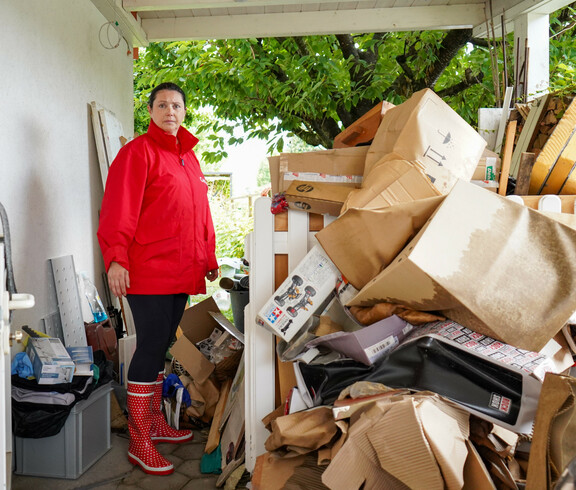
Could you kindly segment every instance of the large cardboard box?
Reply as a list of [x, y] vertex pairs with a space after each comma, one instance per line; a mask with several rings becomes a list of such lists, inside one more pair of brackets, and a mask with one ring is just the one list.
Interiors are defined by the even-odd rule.
[[286, 191], [285, 196], [287, 202], [290, 208], [311, 213], [322, 214], [329, 214], [334, 216], [338, 216], [345, 201], [353, 188], [343, 185], [314, 182], [293, 181]]
[[389, 266], [368, 283], [347, 305], [369, 305], [381, 302], [393, 302], [424, 311], [440, 311], [446, 316], [475, 331], [527, 350], [538, 351], [558, 332], [576, 309], [576, 296], [572, 293], [576, 274], [576, 231], [538, 212], [467, 182], [459, 181], [426, 224]]
[[269, 160], [272, 188], [274, 194], [285, 191], [294, 180], [313, 182], [339, 184], [354, 187], [359, 187], [364, 173], [364, 167], [368, 146], [344, 148], [298, 153], [282, 153], [276, 157], [270, 157]]
[[447, 104], [429, 88], [414, 93], [410, 99], [386, 112], [366, 157], [365, 176], [371, 171], [375, 164], [384, 158], [391, 159], [403, 159], [417, 162], [418, 166], [428, 175], [436, 188], [443, 193], [447, 193], [459, 178], [469, 182], [486, 146], [486, 141]]
[[75, 369], [75, 364], [60, 339], [44, 337], [36, 338], [29, 338], [26, 350], [32, 364], [34, 373], [38, 384], [53, 384], [68, 383], [72, 380]]
[[[171, 356], [178, 360], [195, 381], [200, 384], [204, 383], [220, 365], [213, 363], [201, 353], [195, 344], [210, 337], [215, 328], [223, 329], [244, 344], [244, 335], [228, 322], [219, 321], [220, 310], [213, 298], [209, 297], [201, 302], [185, 310], [180, 323], [182, 334], [170, 349]], [[223, 359], [222, 368], [226, 368], [227, 359]]]
[[308, 253], [260, 310], [257, 315], [256, 322], [284, 340], [289, 341], [293, 338], [317, 309], [336, 287], [339, 276], [338, 270], [328, 257], [320, 245], [315, 245]]

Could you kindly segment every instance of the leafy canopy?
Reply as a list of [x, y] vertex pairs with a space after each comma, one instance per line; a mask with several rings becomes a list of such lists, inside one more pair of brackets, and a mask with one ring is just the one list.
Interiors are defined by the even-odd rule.
[[[298, 137], [309, 146], [330, 148], [336, 135], [383, 99], [398, 105], [418, 90], [428, 87], [434, 90], [472, 125], [476, 125], [478, 107], [495, 107], [498, 103], [495, 93], [503, 84], [501, 75], [504, 63], [501, 43], [472, 38], [472, 30], [432, 31], [276, 38], [194, 41], [150, 44], [135, 62], [135, 122], [137, 132], [144, 132], [148, 124], [146, 104], [149, 91], [164, 80], [179, 83], [188, 95], [189, 112], [185, 123], [201, 136], [205, 146], [200, 149], [204, 162], [214, 163], [225, 157], [225, 144], [241, 143], [247, 137], [267, 140], [270, 153], [285, 151], [287, 137]], [[571, 6], [551, 15], [551, 89], [573, 90], [576, 82], [576, 46], [573, 42], [575, 14]], [[512, 68], [514, 54], [513, 37], [511, 33], [507, 38], [506, 65]], [[512, 85], [513, 70], [509, 69], [507, 85]], [[237, 127], [243, 129], [239, 137]]]

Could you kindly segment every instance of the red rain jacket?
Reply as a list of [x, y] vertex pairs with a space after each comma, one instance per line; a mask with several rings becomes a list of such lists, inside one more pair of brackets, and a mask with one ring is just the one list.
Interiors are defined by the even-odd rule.
[[176, 137], [164, 132], [152, 120], [147, 133], [126, 144], [120, 151], [110, 167], [103, 198], [97, 235], [107, 271], [113, 260], [129, 270], [130, 282], [129, 294], [196, 294], [205, 293], [205, 276], [207, 272], [218, 268], [215, 252], [215, 234], [207, 196], [208, 187], [193, 149], [199, 140], [181, 126]]

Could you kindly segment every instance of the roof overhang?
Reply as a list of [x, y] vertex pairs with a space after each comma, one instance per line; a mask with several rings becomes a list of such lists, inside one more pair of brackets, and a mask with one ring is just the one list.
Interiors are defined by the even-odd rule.
[[[123, 0], [91, 0], [109, 22], [114, 22], [129, 44], [136, 46], [146, 46], [149, 42], [260, 37], [276, 37], [354, 33], [473, 28], [476, 36], [484, 36], [493, 25], [497, 38], [503, 24], [507, 31], [513, 28], [512, 22], [527, 14], [548, 14], [569, 4], [570, 0], [495, 0], [488, 2], [481, 0], [464, 1], [444, 0], [361, 0], [340, 2], [327, 0]], [[493, 24], [487, 23], [489, 18], [493, 18]]]

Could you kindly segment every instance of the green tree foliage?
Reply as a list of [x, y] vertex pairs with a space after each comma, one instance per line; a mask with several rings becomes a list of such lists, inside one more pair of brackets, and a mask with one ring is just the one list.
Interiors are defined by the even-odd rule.
[[[271, 150], [283, 151], [286, 136], [297, 136], [308, 145], [329, 148], [338, 133], [383, 99], [399, 103], [421, 88], [432, 87], [449, 97], [456, 86], [460, 90], [471, 85], [481, 83], [484, 78], [480, 64], [472, 66], [463, 58], [464, 48], [471, 39], [471, 30], [446, 32], [389, 33], [276, 38], [155, 43], [142, 52], [135, 69], [136, 117], [143, 113], [142, 108], [152, 87], [163, 81], [174, 81], [183, 85], [189, 97], [189, 125], [202, 107], [212, 107], [213, 119], [195, 121], [194, 126], [214, 138], [215, 147], [223, 147], [223, 134], [229, 135], [227, 143], [241, 142], [242, 138], [233, 136], [233, 127], [242, 126], [246, 138], [258, 137], [267, 140]], [[460, 65], [450, 72], [451, 79], [442, 76], [451, 59], [458, 54]], [[492, 91], [489, 79], [481, 92], [487, 103], [491, 102]], [[487, 49], [480, 46], [477, 58], [487, 59]], [[136, 122], [141, 131], [147, 123], [147, 117], [144, 123]], [[215, 161], [219, 155], [215, 154], [204, 160]]]
[[[244, 138], [262, 138], [268, 142], [270, 152], [286, 151], [286, 139], [295, 136], [311, 147], [330, 148], [336, 135], [383, 99], [398, 105], [418, 90], [428, 87], [434, 90], [474, 127], [478, 108], [498, 106], [497, 92], [513, 82], [513, 35], [507, 37], [506, 63], [508, 67], [508, 81], [502, 81], [504, 58], [501, 40], [473, 39], [471, 29], [449, 31], [431, 31], [388, 33], [156, 43], [149, 46], [135, 63], [136, 128], [144, 131], [149, 121], [144, 107], [151, 87], [163, 81], [173, 81], [182, 85], [188, 94], [190, 111], [185, 123], [205, 137], [206, 147], [202, 148], [203, 161], [209, 163], [223, 159], [225, 144], [241, 143]], [[576, 45], [573, 41], [575, 16], [572, 6], [551, 15], [551, 45], [552, 89], [573, 90], [576, 79]], [[234, 136], [234, 128], [243, 128], [243, 136]]]

